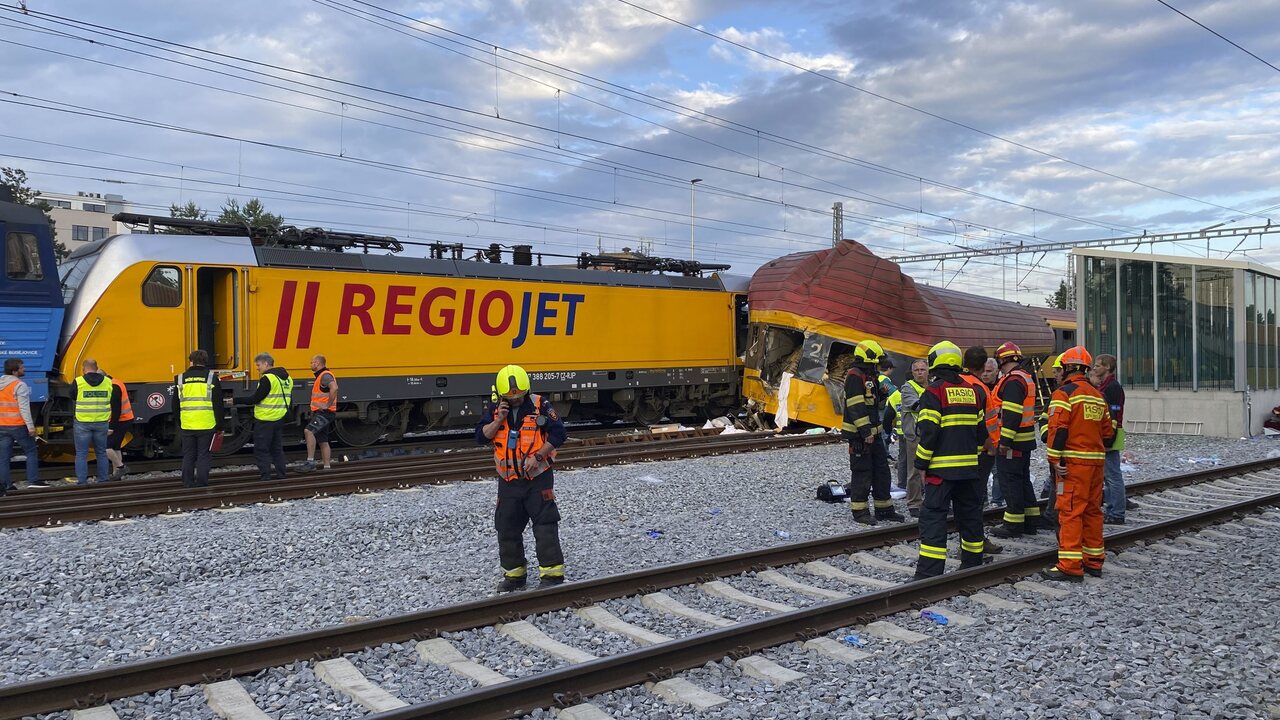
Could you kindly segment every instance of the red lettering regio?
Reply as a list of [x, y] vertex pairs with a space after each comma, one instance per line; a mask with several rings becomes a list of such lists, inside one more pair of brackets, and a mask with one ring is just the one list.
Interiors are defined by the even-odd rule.
[[[476, 324], [484, 335], [497, 336], [504, 334], [511, 326], [515, 310], [514, 301], [508, 292], [497, 290], [488, 292], [481, 298], [477, 307], [475, 289], [463, 291], [462, 308], [457, 308], [458, 292], [449, 287], [436, 287], [427, 291], [418, 304], [418, 325], [427, 335], [440, 336], [455, 333], [469, 335]], [[360, 331], [366, 335], [375, 334], [372, 312], [378, 296], [373, 287], [363, 284], [344, 284], [338, 319], [337, 334], [342, 335], [350, 334], [353, 320], [358, 321]], [[401, 319], [413, 311], [411, 300], [419, 289], [413, 286], [393, 285], [388, 287], [386, 300], [382, 315], [381, 335], [406, 335], [411, 333], [411, 325]]]

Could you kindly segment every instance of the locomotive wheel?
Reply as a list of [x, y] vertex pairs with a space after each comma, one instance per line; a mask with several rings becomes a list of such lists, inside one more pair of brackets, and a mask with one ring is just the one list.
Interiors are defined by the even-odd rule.
[[642, 398], [637, 404], [631, 416], [634, 421], [638, 424], [645, 425], [652, 425], [660, 423], [666, 414], [666, 404], [662, 403], [656, 407], [650, 403], [647, 398]]
[[385, 435], [388, 430], [380, 423], [368, 423], [353, 419], [338, 418], [334, 425], [334, 436], [345, 445], [352, 447], [364, 447], [375, 443]]

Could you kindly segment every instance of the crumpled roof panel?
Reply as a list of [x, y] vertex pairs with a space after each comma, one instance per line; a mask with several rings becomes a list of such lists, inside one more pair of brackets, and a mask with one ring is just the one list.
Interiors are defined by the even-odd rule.
[[1011, 340], [1030, 352], [1048, 352], [1053, 350], [1054, 334], [1046, 322], [1045, 308], [1033, 308], [994, 298], [918, 284], [891, 261], [880, 258], [855, 241], [846, 240], [834, 248], [785, 256], [761, 266], [753, 276], [748, 293], [751, 310], [779, 310], [847, 327], [859, 332], [928, 346], [945, 339], [962, 346], [981, 345], [990, 348]]

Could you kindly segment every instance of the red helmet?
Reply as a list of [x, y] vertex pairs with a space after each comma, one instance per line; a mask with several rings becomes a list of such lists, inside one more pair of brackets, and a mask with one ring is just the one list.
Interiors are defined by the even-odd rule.
[[1021, 360], [1023, 355], [1019, 346], [1012, 342], [1005, 342], [996, 349], [995, 356], [998, 361], [1002, 365], [1007, 362], [1017, 362]]
[[1064, 368], [1073, 365], [1078, 365], [1086, 368], [1092, 366], [1093, 360], [1092, 355], [1082, 346], [1078, 345], [1064, 351], [1058, 358]]

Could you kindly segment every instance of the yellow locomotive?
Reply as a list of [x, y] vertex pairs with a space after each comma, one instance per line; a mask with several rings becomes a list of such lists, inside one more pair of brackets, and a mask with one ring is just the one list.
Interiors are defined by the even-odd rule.
[[[435, 245], [427, 258], [368, 252], [401, 250], [395, 239], [290, 228], [269, 234], [217, 223], [120, 214], [118, 220], [186, 234], [120, 234], [77, 249], [60, 267], [67, 306], [45, 417], [48, 428], [66, 424], [67, 383], [78, 374], [83, 359], [95, 358], [106, 373], [127, 382], [136, 419], [134, 434], [150, 453], [172, 445], [175, 435], [174, 377], [184, 371], [190, 350], [207, 350], [229, 396], [249, 394], [255, 385], [252, 357], [265, 350], [296, 377], [302, 375], [314, 354], [324, 355], [341, 382], [335, 437], [356, 447], [414, 431], [473, 424], [482, 410], [495, 369], [514, 361], [528, 369], [538, 392], [550, 398], [565, 418], [640, 421], [721, 415], [738, 405], [741, 345], [745, 342], [745, 284], [718, 275], [700, 276], [709, 266], [673, 261], [582, 256], [572, 267], [535, 266], [528, 246], [516, 246], [511, 264], [501, 262], [502, 250], [494, 246], [478, 260], [463, 258], [461, 246]], [[226, 407], [230, 427], [224, 453], [247, 441], [250, 411]], [[309, 377], [296, 378], [291, 416], [300, 426], [308, 412]]]

